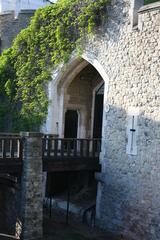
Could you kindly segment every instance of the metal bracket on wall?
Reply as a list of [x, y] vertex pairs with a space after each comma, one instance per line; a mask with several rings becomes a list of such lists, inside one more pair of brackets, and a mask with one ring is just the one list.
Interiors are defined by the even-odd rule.
[[127, 133], [128, 141], [126, 149], [126, 153], [129, 155], [137, 155], [137, 140], [136, 142], [137, 138], [138, 128], [137, 124], [139, 113], [139, 108], [131, 107], [128, 109], [127, 126]]

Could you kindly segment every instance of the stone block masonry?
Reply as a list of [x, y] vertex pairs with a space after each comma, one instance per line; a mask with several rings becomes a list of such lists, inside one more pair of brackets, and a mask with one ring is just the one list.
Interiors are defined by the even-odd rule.
[[[97, 199], [97, 222], [104, 228], [116, 233], [120, 233], [127, 236], [130, 240], [158, 240], [160, 235], [160, 134], [160, 78], [159, 74], [160, 70], [160, 2], [143, 7], [139, 10], [137, 27], [133, 29], [130, 16], [131, 1], [127, 0], [116, 0], [114, 6], [109, 7], [107, 24], [103, 29], [103, 34], [99, 33], [89, 43], [86, 48], [86, 52], [93, 52], [95, 58], [104, 68], [109, 80], [105, 82], [107, 86], [108, 91], [105, 92], [105, 104], [109, 104], [109, 112], [104, 111], [103, 134], [103, 147], [101, 157], [102, 167], [102, 171], [99, 184]], [[137, 134], [136, 138], [137, 156], [127, 154], [126, 149], [128, 142], [127, 136], [128, 110], [131, 106], [139, 109], [139, 115], [137, 118]]]
[[[105, 83], [104, 104], [109, 106], [108, 110], [104, 110], [102, 154], [101, 152], [102, 173], [98, 175], [99, 182], [98, 186], [97, 203], [97, 223], [104, 228], [116, 233], [125, 235], [132, 240], [160, 240], [160, 124], [160, 14], [160, 2], [143, 7], [138, 12], [138, 0], [114, 0], [112, 5], [108, 7], [108, 19], [103, 27], [85, 44], [84, 53], [92, 55], [93, 62], [99, 63], [107, 76]], [[41, 139], [40, 135], [32, 134], [23, 134], [25, 147], [24, 152], [24, 165], [22, 183], [22, 215], [23, 229], [22, 240], [37, 240], [42, 238], [42, 156], [40, 151], [41, 147]], [[8, 48], [17, 33], [12, 31], [13, 26], [19, 23], [21, 14], [18, 21], [12, 14], [6, 15], [0, 15], [0, 26], [2, 45], [2, 49]], [[135, 144], [137, 148], [134, 155], [125, 151], [128, 144], [127, 134], [129, 109], [132, 107], [139, 111], [136, 122], [136, 137]], [[50, 122], [56, 122], [54, 113]], [[62, 109], [63, 104], [59, 103]], [[135, 16], [136, 23], [133, 21]], [[52, 86], [55, 92], [54, 85]]]
[[[18, 237], [18, 231], [16, 232], [16, 230], [18, 230], [16, 227], [16, 223], [18, 223], [18, 219], [20, 219], [20, 203], [21, 193], [19, 188], [15, 188], [7, 182], [5, 178], [6, 176], [2, 174], [0, 177], [0, 233], [7, 233], [11, 235], [15, 235], [15, 232]], [[0, 238], [1, 240], [1, 236]]]
[[21, 208], [22, 222], [22, 240], [42, 240], [43, 234], [43, 207], [42, 184], [42, 134], [38, 133], [21, 133], [24, 143], [23, 157], [22, 190]]
[[[99, 182], [98, 184], [97, 205], [96, 213], [97, 219], [96, 223], [112, 232], [126, 236], [126, 239], [137, 240], [160, 240], [160, 140], [160, 39], [160, 2], [155, 3], [138, 9], [143, 3], [143, 1], [135, 0], [113, 0], [111, 5], [107, 7], [107, 20], [103, 27], [99, 28], [96, 34], [87, 40], [82, 47], [84, 51], [82, 55], [82, 61], [86, 60], [95, 67], [102, 77], [105, 82], [103, 122], [103, 133], [101, 159], [102, 169], [102, 173], [97, 176]], [[67, 66], [70, 70], [59, 68], [67, 72], [62, 77], [60, 73], [54, 73], [52, 83], [49, 87], [49, 92], [53, 103], [49, 111], [46, 127], [50, 124], [49, 131], [52, 130], [53, 123], [59, 121], [61, 130], [63, 127], [63, 110], [65, 103], [63, 91], [64, 89], [61, 85], [61, 81], [67, 81], [71, 75], [69, 72], [77, 74], [82, 70], [82, 63], [71, 59]], [[55, 102], [61, 106], [54, 111], [60, 112], [58, 121], [53, 111]], [[69, 92], [73, 97], [73, 90]], [[59, 133], [63, 136], [63, 130]], [[72, 102], [72, 97], [68, 99]], [[73, 69], [74, 63], [76, 67]], [[57, 100], [60, 99], [59, 104]]]
[[0, 14], [0, 38], [1, 42], [0, 51], [2, 52], [3, 50], [8, 48], [11, 47], [12, 43], [14, 39], [20, 31], [28, 26], [30, 22], [31, 17], [34, 15], [34, 11], [32, 10], [25, 10], [21, 11], [17, 17], [16, 19], [14, 13], [15, 12], [5, 12]]

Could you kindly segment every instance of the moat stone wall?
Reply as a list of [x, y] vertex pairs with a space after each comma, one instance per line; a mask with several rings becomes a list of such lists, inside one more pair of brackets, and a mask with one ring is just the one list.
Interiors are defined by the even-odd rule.
[[[23, 165], [21, 174], [15, 175], [5, 173], [0, 175], [0, 233], [15, 236], [19, 239], [24, 240], [42, 240], [43, 236], [43, 200], [42, 175], [43, 171], [42, 160], [42, 133], [36, 133], [22, 132], [21, 136], [23, 140], [23, 150], [22, 159]], [[12, 161], [16, 161], [14, 158]]]
[[9, 186], [7, 186], [7, 184], [2, 183], [4, 184], [0, 184], [1, 189], [0, 190], [0, 232], [12, 235], [17, 235], [18, 237], [18, 231], [16, 234], [16, 223], [18, 224], [19, 219], [20, 221], [20, 189]]
[[5, 198], [4, 193], [4, 189], [1, 185], [0, 198], [0, 232], [4, 231], [6, 227], [5, 224], [4, 220], [5, 218], [5, 213], [4, 208], [5, 210]]

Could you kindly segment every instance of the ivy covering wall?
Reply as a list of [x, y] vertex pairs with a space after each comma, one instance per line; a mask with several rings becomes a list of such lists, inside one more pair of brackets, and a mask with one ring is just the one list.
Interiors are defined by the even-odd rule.
[[70, 55], [75, 48], [80, 49], [80, 44], [83, 40], [84, 36], [92, 34], [97, 26], [101, 25], [106, 15], [106, 6], [109, 0], [58, 0], [56, 3], [36, 11], [35, 16], [32, 18], [30, 26], [19, 34], [14, 41], [13, 46], [9, 49], [3, 52], [0, 58], [0, 131], [4, 131], [4, 126], [7, 122], [7, 130], [12, 131], [32, 130], [37, 131], [40, 125], [46, 117], [48, 104], [47, 92], [46, 88], [47, 84], [51, 79], [51, 72], [57, 65], [68, 60]]

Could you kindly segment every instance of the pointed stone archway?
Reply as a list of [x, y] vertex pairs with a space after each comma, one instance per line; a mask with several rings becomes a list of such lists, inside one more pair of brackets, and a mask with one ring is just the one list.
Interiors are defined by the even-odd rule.
[[[78, 58], [74, 56], [73, 56], [67, 64], [63, 66], [60, 66], [57, 70], [53, 72], [52, 77], [53, 75], [53, 79], [49, 84], [48, 88], [49, 102], [50, 102], [48, 110], [48, 114], [47, 118], [46, 123], [43, 127], [44, 131], [51, 134], [57, 134], [61, 137], [64, 137], [64, 121], [66, 108], [65, 107], [65, 103], [66, 99], [65, 98], [66, 92], [71, 83], [73, 82], [77, 75], [81, 73], [88, 65], [92, 66], [101, 77], [101, 82], [105, 81], [103, 82], [105, 83], [104, 96], [104, 104], [107, 104], [108, 81], [108, 77], [101, 63], [100, 64], [93, 54], [86, 53], [82, 55], [82, 58]], [[68, 109], [72, 110], [78, 110], [73, 106]], [[79, 137], [85, 137], [85, 133], [80, 136], [79, 132], [78, 134]], [[92, 92], [93, 98], [94, 96], [94, 88]], [[103, 127], [102, 129], [102, 137], [103, 135]], [[81, 131], [79, 128], [77, 132]], [[93, 128], [93, 121], [92, 123], [91, 122]], [[93, 102], [92, 105], [94, 105]], [[97, 85], [99, 84], [98, 82]]]
[[[57, 70], [53, 72], [53, 80], [49, 84], [48, 90], [50, 103], [48, 111], [48, 115], [45, 128], [45, 132], [47, 132], [50, 134], [56, 134], [60, 137], [63, 138], [65, 134], [65, 115], [67, 111], [76, 111], [78, 115], [77, 137], [80, 138], [94, 137], [94, 127], [95, 105], [95, 101], [96, 93], [101, 86], [104, 85], [104, 96], [102, 104], [103, 104], [102, 109], [103, 114], [103, 118], [105, 117], [104, 110], [107, 103], [108, 82], [108, 77], [103, 66], [96, 58], [93, 54], [84, 53], [81, 58], [76, 58], [74, 55], [67, 64], [63, 66], [60, 66]], [[87, 70], [92, 71], [92, 75], [91, 78], [97, 74], [98, 80], [94, 86], [93, 83], [96, 79], [88, 80], [87, 78], [88, 84], [82, 89], [81, 83], [86, 84], [86, 80], [83, 77]], [[78, 97], [77, 91], [83, 92], [83, 96], [85, 92], [87, 97], [87, 90], [92, 81], [93, 86], [90, 89], [90, 100], [85, 104], [83, 101], [82, 95]], [[100, 189], [101, 187], [101, 183], [98, 183], [97, 201], [96, 212], [99, 217], [99, 204], [101, 197], [101, 193]], [[102, 140], [103, 138], [104, 127], [103, 124], [103, 119], [101, 124], [102, 136]], [[89, 101], [90, 103], [90, 111], [86, 106]], [[78, 90], [78, 83], [81, 87]], [[90, 112], [88, 117], [87, 115], [89, 110]], [[78, 98], [80, 98], [80, 102], [78, 102]], [[102, 142], [102, 150], [103, 148], [103, 141]], [[101, 158], [101, 163], [103, 163], [102, 160]], [[73, 87], [74, 84], [75, 90]]]

